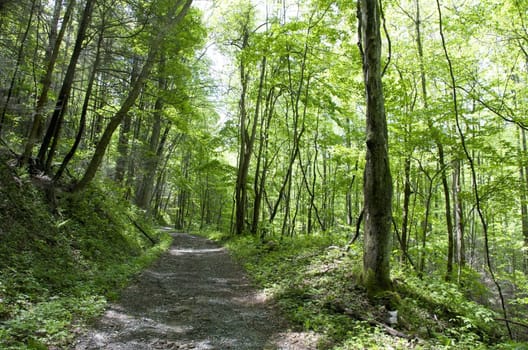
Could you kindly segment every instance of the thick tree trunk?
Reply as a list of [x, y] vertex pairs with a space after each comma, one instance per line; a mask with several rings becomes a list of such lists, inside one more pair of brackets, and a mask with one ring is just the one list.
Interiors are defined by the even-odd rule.
[[392, 218], [391, 208], [392, 196], [392, 181], [389, 164], [388, 145], [388, 135], [384, 104], [384, 99], [381, 75], [381, 53], [380, 12], [378, 0], [359, 0], [360, 37], [363, 54], [363, 69], [366, 92], [366, 142], [367, 148], [364, 175], [364, 212], [365, 218], [364, 231], [363, 279], [368, 292], [372, 294], [392, 288], [390, 277], [391, 230]]

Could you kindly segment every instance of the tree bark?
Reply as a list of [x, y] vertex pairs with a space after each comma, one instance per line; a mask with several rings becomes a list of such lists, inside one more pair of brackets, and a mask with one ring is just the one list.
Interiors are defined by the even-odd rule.
[[164, 63], [165, 58], [163, 54], [162, 55], [159, 65], [158, 87], [160, 94], [156, 100], [154, 108], [154, 121], [150, 137], [148, 153], [143, 162], [143, 176], [139, 186], [138, 192], [136, 196], [136, 204], [141, 208], [149, 211], [149, 206], [152, 196], [154, 185], [155, 176], [158, 166], [162, 151], [158, 149], [160, 145], [160, 141], [162, 125], [162, 111], [164, 104], [163, 97], [160, 95], [167, 89], [167, 81], [163, 74], [165, 74]]
[[445, 279], [447, 281], [451, 280], [453, 271], [454, 255], [454, 235], [453, 222], [451, 214], [450, 191], [449, 185], [447, 180], [443, 146], [439, 140], [437, 144], [439, 156], [439, 164], [442, 170], [441, 176], [442, 186], [444, 194], [445, 204], [445, 212], [446, 222], [448, 241], [447, 262]]
[[131, 129], [131, 117], [128, 113], [124, 118], [120, 129], [118, 143], [117, 147], [118, 157], [116, 161], [115, 171], [114, 176], [114, 180], [119, 184], [124, 183], [125, 175], [128, 163], [129, 139], [129, 133]]
[[401, 238], [400, 242], [401, 254], [400, 259], [401, 263], [405, 264], [407, 260], [408, 251], [407, 244], [409, 228], [410, 206], [410, 202], [412, 191], [411, 192], [410, 172], [411, 158], [407, 156], [404, 163], [404, 192], [403, 205], [402, 212], [403, 210], [401, 233]]
[[[265, 80], [267, 59], [263, 56], [261, 62], [261, 69], [258, 90], [258, 94], [255, 107], [254, 117], [252, 121], [251, 129], [249, 129], [249, 123], [246, 106], [246, 99], [249, 77], [245, 64], [241, 61], [240, 76], [242, 87], [241, 97], [239, 102], [240, 114], [240, 141], [239, 162], [236, 187], [236, 213], [235, 220], [236, 234], [242, 234], [245, 230], [245, 226], [247, 203], [247, 180], [251, 158], [255, 141], [261, 103], [263, 86]], [[249, 32], [243, 33], [243, 41], [242, 48], [248, 47]]]
[[458, 265], [458, 278], [460, 278], [461, 270], [465, 264], [465, 243], [464, 230], [463, 205], [461, 197], [461, 166], [459, 160], [454, 160], [453, 183], [454, 218], [454, 228], [455, 244], [454, 251], [456, 262]]
[[[119, 184], [123, 184], [130, 161], [129, 143], [130, 137], [130, 132], [132, 128], [132, 116], [128, 113], [124, 118], [120, 128], [117, 147], [118, 157], [116, 161], [114, 180]], [[139, 61], [134, 57], [132, 68], [132, 72], [130, 76], [130, 86], [133, 86], [139, 75], [140, 68], [137, 63]], [[97, 122], [93, 120], [92, 134], [90, 138], [90, 142], [95, 142], [96, 126]]]
[[95, 58], [90, 75], [85, 95], [80, 118], [78, 131], [74, 142], [70, 150], [63, 160], [53, 179], [54, 182], [58, 181], [62, 175], [68, 164], [75, 154], [77, 149], [81, 142], [86, 126], [86, 122], [89, 104], [92, 93], [96, 75], [101, 59], [101, 49], [104, 37], [104, 19], [100, 31], [97, 43]]
[[363, 71], [366, 94], [366, 163], [364, 173], [364, 212], [365, 218], [364, 231], [363, 280], [369, 294], [392, 289], [392, 284], [390, 278], [390, 256], [392, 243], [391, 239], [392, 205], [392, 181], [389, 164], [387, 123], [386, 121], [381, 73], [381, 51], [380, 12], [378, 0], [359, 0], [359, 18], [360, 42], [363, 59]]
[[[520, 166], [520, 180], [522, 185], [521, 188], [521, 220], [522, 230], [524, 241], [524, 246], [525, 250], [523, 256], [523, 270], [528, 273], [528, 198], [527, 194], [528, 190], [528, 167], [525, 161], [523, 160]], [[521, 140], [522, 154], [520, 160], [525, 158], [528, 150], [525, 130], [521, 128]]]
[[[68, 4], [66, 11], [63, 17], [61, 27], [57, 35], [50, 34], [50, 48], [46, 54], [47, 67], [44, 75], [41, 80], [42, 86], [41, 92], [37, 100], [37, 104], [35, 109], [35, 113], [25, 146], [24, 152], [19, 165], [23, 165], [31, 158], [34, 146], [41, 133], [44, 111], [45, 108], [48, 101], [48, 97], [52, 82], [52, 77], [54, 69], [60, 49], [61, 44], [72, 13], [75, 6], [75, 0], [71, 0]], [[57, 4], [61, 4], [61, 0], [57, 0]]]
[[58, 95], [54, 110], [45, 136], [40, 148], [38, 155], [38, 159], [40, 164], [47, 173], [51, 167], [60, 134], [63, 119], [65, 114], [73, 84], [77, 63], [83, 48], [83, 44], [88, 27], [91, 21], [91, 16], [94, 8], [95, 0], [87, 0], [77, 34], [73, 50], [63, 82], [61, 89]]
[[[274, 107], [277, 100], [281, 93], [275, 94], [275, 87], [272, 87], [267, 93], [265, 110], [261, 118], [260, 127], [259, 147], [257, 155], [257, 160], [254, 183], [254, 194], [253, 217], [251, 231], [252, 234], [257, 234], [259, 230], [259, 225], [262, 201], [265, 190], [265, 186], [267, 177], [267, 173], [270, 167], [271, 161], [268, 154], [269, 144], [269, 129], [274, 111]], [[262, 239], [265, 235], [266, 231], [264, 228], [260, 233]]]

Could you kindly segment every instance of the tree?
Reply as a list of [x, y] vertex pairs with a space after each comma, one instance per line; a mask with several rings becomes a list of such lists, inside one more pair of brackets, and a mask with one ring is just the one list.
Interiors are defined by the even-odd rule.
[[380, 13], [379, 2], [375, 0], [360, 0], [358, 10], [360, 47], [362, 51], [364, 80], [366, 93], [366, 163], [364, 173], [364, 242], [363, 275], [364, 282], [369, 293], [374, 294], [380, 291], [391, 289], [392, 285], [390, 278], [391, 231], [392, 219], [392, 181], [389, 164], [387, 123], [385, 113], [382, 79], [381, 52]]
[[37, 7], [37, 0], [31, 2], [31, 5], [29, 17], [27, 21], [27, 24], [23, 33], [17, 55], [14, 71], [7, 91], [7, 95], [0, 114], [0, 138], [2, 135], [3, 129], [6, 119], [6, 115], [9, 105], [9, 103], [13, 95], [16, 85], [17, 77], [19, 70], [24, 58], [25, 46], [26, 46], [29, 34], [32, 28], [33, 16], [34, 18]]
[[74, 46], [74, 47], [62, 85], [56, 101], [51, 120], [39, 150], [38, 157], [40, 167], [47, 172], [51, 169], [51, 164], [55, 154], [63, 122], [74, 81], [75, 74], [78, 60], [83, 49], [83, 43], [86, 36], [88, 28], [91, 22], [92, 13], [95, 4], [95, 0], [87, 0], [85, 5]]
[[152, 196], [155, 177], [160, 157], [163, 151], [164, 142], [160, 142], [167, 137], [166, 136], [170, 129], [170, 125], [164, 130], [167, 130], [163, 133], [164, 137], [160, 140], [162, 126], [163, 98], [161, 95], [167, 88], [167, 82], [164, 76], [165, 72], [164, 68], [166, 59], [163, 51], [160, 56], [160, 61], [158, 67], [158, 89], [160, 96], [157, 97], [154, 106], [154, 120], [149, 141], [149, 148], [143, 158], [143, 176], [141, 181], [139, 184], [135, 200], [136, 204], [141, 208], [148, 210]]
[[56, 9], [54, 16], [53, 24], [50, 36], [49, 48], [46, 53], [46, 59], [47, 63], [46, 70], [41, 80], [42, 85], [40, 94], [38, 98], [33, 119], [26, 142], [24, 151], [19, 165], [24, 165], [32, 155], [34, 146], [37, 141], [43, 122], [44, 110], [48, 100], [48, 96], [52, 83], [52, 78], [62, 42], [76, 2], [73, 0], [69, 2], [64, 15], [62, 19], [62, 23], [59, 32], [55, 35], [59, 15], [62, 1], [56, 0]]
[[74, 190], [79, 191], [85, 188], [91, 181], [94, 177], [102, 161], [104, 155], [114, 132], [126, 116], [136, 101], [145, 82], [150, 73], [158, 55], [158, 52], [167, 33], [181, 22], [189, 10], [192, 0], [179, 0], [176, 4], [172, 4], [168, 12], [165, 16], [155, 36], [152, 38], [147, 58], [141, 70], [128, 95], [122, 104], [120, 108], [114, 115], [107, 126], [101, 138], [97, 144], [94, 154], [81, 180], [76, 184]]
[[247, 180], [249, 169], [256, 133], [257, 120], [259, 112], [258, 104], [260, 103], [262, 87], [265, 69], [265, 57], [263, 60], [259, 92], [254, 120], [251, 122], [246, 100], [251, 77], [250, 64], [247, 58], [250, 50], [249, 43], [252, 22], [253, 20], [253, 10], [249, 4], [244, 5], [243, 12], [239, 14], [238, 23], [241, 39], [239, 44], [240, 52], [239, 64], [240, 84], [241, 88], [239, 102], [239, 109], [240, 127], [239, 131], [240, 145], [237, 176], [237, 180], [235, 188], [235, 232], [240, 235], [245, 232], [245, 227], [247, 204]]

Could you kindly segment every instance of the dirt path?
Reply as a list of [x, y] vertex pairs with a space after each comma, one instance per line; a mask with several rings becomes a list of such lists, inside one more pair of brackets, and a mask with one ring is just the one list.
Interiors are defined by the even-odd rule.
[[268, 301], [251, 286], [243, 271], [229, 256], [225, 250], [209, 240], [199, 237], [176, 233], [172, 247], [151, 268], [143, 272], [135, 283], [124, 291], [119, 302], [110, 306], [102, 317], [87, 334], [78, 340], [75, 346], [75, 350], [102, 349], [112, 350], [181, 349], [289, 349], [294, 350], [315, 349], [315, 340], [313, 335], [300, 333], [286, 332], [284, 324]]

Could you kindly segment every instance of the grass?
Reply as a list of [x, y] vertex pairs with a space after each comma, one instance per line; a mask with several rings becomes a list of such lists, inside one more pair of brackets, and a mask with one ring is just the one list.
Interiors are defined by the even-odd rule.
[[[171, 239], [167, 234], [152, 231], [150, 223], [142, 220], [143, 214], [123, 200], [117, 189], [108, 184], [96, 184], [81, 194], [59, 193], [59, 197], [53, 208], [49, 206], [44, 193], [33, 184], [31, 179], [0, 162], [0, 241], [0, 349], [68, 349], [77, 333], [103, 311], [107, 302], [118, 297], [121, 289], [129, 283], [131, 278], [145, 268], [170, 245]], [[131, 218], [137, 222], [160, 242], [153, 246], [133, 224]]]
[[[201, 232], [209, 237], [221, 242], [228, 248], [233, 256], [242, 263], [255, 283], [270, 294], [293, 326], [306, 330], [312, 330], [322, 335], [318, 348], [340, 350], [363, 349], [528, 349], [524, 343], [507, 343], [503, 326], [494, 320], [498, 315], [493, 311], [467, 299], [458, 287], [434, 277], [420, 279], [411, 271], [393, 267], [394, 291], [375, 300], [369, 299], [358, 280], [362, 258], [360, 245], [353, 246], [348, 253], [339, 247], [346, 247], [346, 234], [313, 235], [290, 238], [271, 238], [264, 241], [252, 236], [231, 237], [217, 232]], [[398, 310], [398, 324], [386, 328], [388, 310]]]

